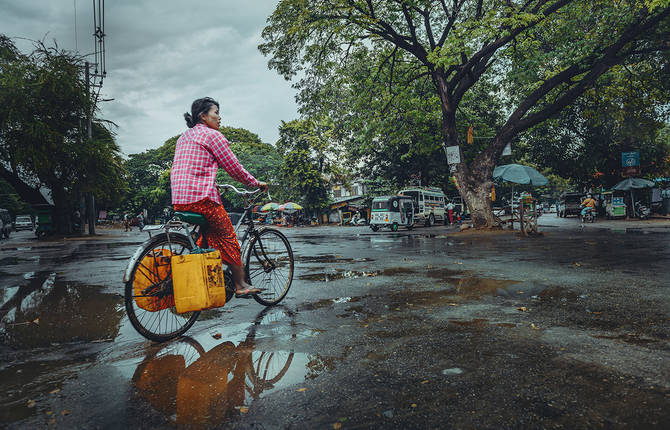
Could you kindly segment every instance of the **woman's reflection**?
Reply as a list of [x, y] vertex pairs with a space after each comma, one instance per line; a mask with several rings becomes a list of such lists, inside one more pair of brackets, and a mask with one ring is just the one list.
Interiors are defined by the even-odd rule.
[[192, 338], [184, 337], [177, 341], [154, 349], [137, 368], [132, 378], [139, 395], [145, 399], [155, 408], [179, 424], [202, 426], [219, 423], [239, 414], [241, 409], [260, 396], [262, 392], [272, 388], [286, 373], [290, 367], [294, 355], [293, 351], [259, 351], [256, 347], [256, 337], [260, 330], [276, 330], [278, 319], [287, 320], [289, 328], [294, 327], [292, 313], [280, 308], [263, 309], [252, 325], [245, 339], [237, 345], [229, 341], [222, 342], [207, 351], [199, 342]]

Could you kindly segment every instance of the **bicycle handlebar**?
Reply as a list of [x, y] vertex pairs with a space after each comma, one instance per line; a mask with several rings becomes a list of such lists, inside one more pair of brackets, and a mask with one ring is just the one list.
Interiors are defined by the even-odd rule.
[[[246, 190], [240, 190], [234, 186], [230, 184], [218, 184], [217, 182], [216, 186], [220, 193], [228, 189], [231, 190], [237, 194], [240, 195], [244, 196], [244, 197], [253, 195], [259, 192], [260, 192], [260, 188], [257, 189], [252, 191]], [[271, 199], [270, 195], [269, 190], [269, 188], [267, 192], [268, 196], [268, 199], [272, 200]]]

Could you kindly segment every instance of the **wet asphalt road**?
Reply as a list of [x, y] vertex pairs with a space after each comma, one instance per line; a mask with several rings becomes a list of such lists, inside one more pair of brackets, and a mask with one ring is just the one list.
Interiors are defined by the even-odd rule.
[[316, 227], [285, 229], [296, 253], [296, 271], [291, 291], [281, 306], [267, 310], [252, 300], [235, 299], [223, 308], [205, 313], [183, 339], [156, 345], [137, 335], [124, 314], [121, 278], [126, 261], [147, 234], [104, 229], [97, 238], [38, 241], [28, 232], [15, 233], [0, 246], [0, 427], [15, 428], [463, 428], [666, 428], [670, 418], [670, 221], [639, 223], [601, 222], [581, 228], [575, 219], [560, 219], [548, 214], [539, 219], [544, 236], [523, 238], [511, 232], [457, 233], [451, 227], [418, 228], [412, 231], [373, 233], [366, 227]]

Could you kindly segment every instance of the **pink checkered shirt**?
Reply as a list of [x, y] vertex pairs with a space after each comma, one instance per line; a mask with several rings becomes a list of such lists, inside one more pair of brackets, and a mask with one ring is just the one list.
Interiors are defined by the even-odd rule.
[[234, 179], [249, 187], [258, 187], [258, 181], [244, 169], [230, 149], [228, 140], [220, 132], [200, 123], [184, 132], [177, 141], [171, 173], [172, 204], [188, 204], [207, 198], [221, 204], [220, 196], [214, 184], [218, 168], [222, 167]]

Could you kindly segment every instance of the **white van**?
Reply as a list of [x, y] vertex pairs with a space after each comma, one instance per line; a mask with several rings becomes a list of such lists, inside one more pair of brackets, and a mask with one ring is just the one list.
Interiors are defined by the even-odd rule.
[[422, 222], [427, 226], [433, 226], [437, 220], [445, 224], [445, 194], [440, 188], [432, 187], [410, 187], [402, 190], [397, 194], [414, 198], [414, 206], [415, 222]]

